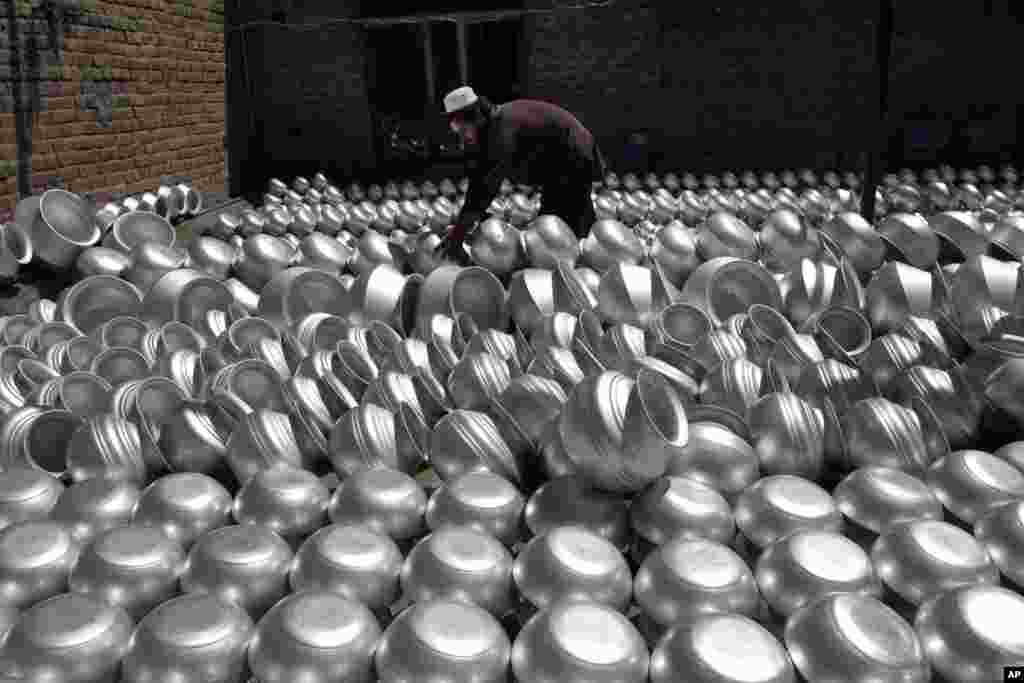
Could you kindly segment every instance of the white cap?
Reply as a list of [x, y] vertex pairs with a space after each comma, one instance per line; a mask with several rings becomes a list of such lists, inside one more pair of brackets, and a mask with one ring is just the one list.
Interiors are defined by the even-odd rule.
[[478, 98], [474, 90], [468, 86], [462, 86], [452, 91], [445, 96], [444, 100], [445, 114], [451, 114], [460, 111], [476, 103]]

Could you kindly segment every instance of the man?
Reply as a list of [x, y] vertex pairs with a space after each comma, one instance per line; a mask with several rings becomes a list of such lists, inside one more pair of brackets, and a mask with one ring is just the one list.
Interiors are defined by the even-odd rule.
[[471, 174], [465, 204], [455, 223], [438, 248], [439, 253], [458, 261], [464, 261], [463, 240], [476, 223], [483, 219], [504, 178], [513, 182], [539, 186], [543, 194], [540, 213], [560, 216], [581, 239], [588, 233], [596, 219], [590, 195], [593, 181], [603, 178], [605, 171], [603, 160], [593, 136], [571, 113], [550, 103], [522, 99], [496, 105], [476, 94], [472, 88], [465, 86], [454, 90], [444, 98], [445, 114], [453, 131], [457, 133], [474, 156], [475, 166]]

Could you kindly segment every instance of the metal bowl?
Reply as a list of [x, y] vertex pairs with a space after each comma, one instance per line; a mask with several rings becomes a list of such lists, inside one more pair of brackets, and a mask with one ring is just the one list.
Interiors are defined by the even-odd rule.
[[706, 539], [692, 539], [677, 537], [670, 540], [647, 556], [637, 571], [634, 581], [635, 600], [642, 612], [641, 622], [649, 640], [653, 642], [672, 626], [711, 613], [733, 613], [755, 617], [760, 607], [760, 597], [754, 575], [740, 556], [726, 546]]
[[512, 671], [517, 681], [587, 681], [591, 683], [643, 683], [648, 680], [649, 653], [641, 635], [624, 615], [605, 605], [567, 600], [558, 603], [538, 614], [527, 623], [517, 637], [511, 654]]
[[103, 242], [104, 246], [119, 249], [130, 254], [139, 245], [147, 243], [154, 243], [165, 246], [173, 246], [176, 240], [176, 233], [173, 227], [166, 219], [152, 212], [146, 211], [130, 211], [118, 217]]
[[398, 683], [443, 680], [453, 683], [502, 683], [507, 682], [511, 644], [499, 622], [485, 610], [475, 606], [448, 600], [430, 600], [414, 604], [404, 611], [389, 625], [378, 643], [375, 655], [376, 671], [379, 683]]
[[136, 316], [142, 309], [142, 293], [132, 284], [117, 277], [106, 275], [92, 275], [81, 280], [62, 292], [58, 303], [60, 319], [86, 335], [90, 334], [113, 318], [121, 316]]
[[8, 663], [16, 680], [104, 681], [117, 680], [121, 661], [129, 647], [134, 625], [132, 620], [124, 610], [78, 594], [65, 593], [40, 602], [24, 612], [8, 636], [4, 653], [10, 657]]
[[317, 590], [330, 591], [360, 602], [375, 611], [385, 610], [395, 602], [399, 595], [399, 580], [403, 559], [397, 545], [387, 536], [375, 532], [362, 525], [333, 525], [320, 529], [304, 542], [296, 554], [289, 576], [290, 585], [293, 591]]
[[181, 586], [184, 592], [210, 593], [246, 609], [254, 618], [260, 616], [288, 592], [288, 572], [294, 555], [287, 543], [272, 531], [260, 525], [224, 526], [210, 531], [198, 538], [189, 553], [184, 573], [181, 578]]
[[579, 525], [601, 536], [620, 549], [625, 549], [629, 546], [630, 534], [627, 504], [622, 497], [593, 489], [581, 478], [570, 475], [552, 479], [546, 482], [531, 495], [524, 510], [524, 524], [531, 535], [541, 535], [562, 525]]
[[80, 547], [69, 530], [59, 522], [50, 520], [36, 520], [16, 523], [0, 530], [0, 604], [24, 608], [61, 593], [67, 589], [68, 574], [77, 558]]
[[18, 522], [46, 519], [65, 489], [64, 485], [56, 478], [38, 469], [23, 467], [13, 467], [0, 472], [0, 530]]
[[249, 644], [248, 661], [250, 669], [261, 683], [281, 683], [298, 680], [314, 683], [328, 683], [341, 680], [357, 682], [372, 680], [374, 651], [381, 631], [376, 618], [364, 605], [339, 595], [324, 591], [305, 591], [285, 597], [261, 619]]
[[50, 519], [65, 525], [75, 542], [81, 547], [103, 531], [128, 524], [132, 519], [132, 514], [141, 494], [138, 484], [129, 481], [107, 478], [96, 478], [73, 484], [64, 490], [50, 513]]
[[757, 481], [760, 475], [759, 462], [755, 451], [749, 442], [725, 425], [710, 421], [694, 421], [689, 426], [689, 441], [680, 454], [669, 462], [667, 474], [694, 479], [722, 493], [727, 499], [732, 500]]
[[946, 680], [968, 683], [982, 683], [1006, 678], [1006, 667], [1018, 667], [1024, 659], [1024, 646], [1016, 630], [1007, 626], [1024, 616], [1024, 598], [1012, 591], [994, 586], [970, 586], [948, 591], [922, 606], [915, 620], [915, 627], [925, 653], [935, 672]]
[[731, 507], [725, 497], [710, 487], [695, 479], [673, 476], [667, 476], [658, 480], [632, 500], [630, 507], [630, 522], [639, 542], [646, 547], [640, 549], [640, 555], [645, 555], [645, 550], [665, 543], [674, 538], [704, 538], [724, 544], [730, 543], [735, 535], [736, 529]]
[[559, 526], [533, 539], [519, 552], [512, 570], [512, 575], [519, 592], [529, 608], [543, 609], [562, 599], [584, 600], [605, 604], [623, 612], [628, 606], [632, 593], [632, 576], [624, 557], [613, 545], [600, 536], [580, 526]]
[[975, 538], [982, 544], [1004, 577], [1016, 587], [1024, 586], [1024, 502], [1019, 501], [1003, 505], [994, 509], [978, 520], [974, 527]]
[[720, 325], [731, 316], [737, 313], [745, 313], [753, 304], [762, 304], [777, 310], [783, 310], [782, 298], [774, 279], [763, 267], [751, 261], [729, 257], [719, 257], [705, 262], [695, 270], [687, 280], [681, 292], [681, 301], [693, 304], [704, 311], [716, 325]]
[[786, 650], [772, 634], [752, 619], [738, 614], [715, 614], [699, 616], [672, 629], [658, 644], [652, 653], [650, 663], [650, 683], [674, 683], [678, 681], [697, 683], [795, 683], [796, 678], [793, 665]]
[[72, 265], [83, 250], [93, 246], [100, 240], [101, 233], [89, 213], [87, 205], [79, 196], [60, 189], [50, 189], [40, 196], [25, 198], [19, 205], [17, 213], [25, 215], [27, 220], [18, 222], [28, 230], [35, 258], [54, 269], [65, 269]]
[[918, 520], [893, 527], [877, 539], [870, 553], [878, 575], [890, 590], [909, 604], [919, 606], [931, 597], [964, 586], [997, 583], [1000, 573], [983, 546], [967, 532], [948, 523], [932, 520]]
[[931, 680], [931, 672], [925, 652], [912, 627], [895, 612], [875, 598], [853, 594], [827, 596], [799, 611], [788, 623], [785, 630], [785, 641], [793, 662], [804, 679], [814, 681], [838, 680], [851, 681], [885, 680], [924, 683]]
[[426, 495], [415, 479], [404, 473], [384, 467], [376, 467], [357, 471], [344, 480], [332, 496], [328, 510], [331, 522], [335, 524], [362, 524], [376, 532], [386, 535], [400, 542], [409, 541], [421, 535], [426, 528], [424, 517], [427, 500]]
[[323, 526], [327, 518], [326, 510], [331, 494], [315, 474], [306, 470], [283, 466], [262, 471], [251, 478], [241, 489], [235, 498], [232, 513], [238, 524], [261, 524], [271, 529], [283, 538], [296, 541], [307, 536]]
[[430, 497], [426, 508], [425, 517], [428, 527], [435, 531], [447, 525], [466, 526], [491, 535], [509, 547], [514, 545], [521, 539], [521, 525], [525, 501], [522, 495], [511, 482], [497, 474], [487, 471], [469, 471], [452, 479], [438, 488]]
[[70, 591], [91, 597], [107, 604], [124, 608], [133, 619], [140, 619], [156, 606], [177, 594], [178, 580], [184, 564], [185, 556], [180, 544], [167, 536], [158, 528], [142, 526], [124, 526], [102, 532], [80, 553], [68, 579]]
[[798, 531], [777, 541], [766, 548], [757, 561], [755, 574], [762, 596], [776, 615], [787, 619], [803, 607], [826, 595], [845, 593], [882, 598], [882, 586], [867, 554], [860, 546], [838, 533], [815, 531]]
[[873, 536], [883, 533], [893, 525], [920, 519], [942, 520], [943, 512], [941, 503], [928, 486], [921, 480], [901, 470], [885, 467], [861, 467], [845, 477], [834, 489], [833, 497], [839, 510], [847, 520]]
[[757, 548], [762, 549], [790, 533], [802, 530], [841, 532], [842, 518], [831, 496], [823, 488], [808, 480], [789, 475], [776, 475], [762, 478], [740, 495], [735, 506], [736, 524], [743, 537]]
[[122, 664], [122, 680], [126, 683], [140, 683], [157, 680], [176, 680], [190, 683], [204, 681], [219, 683], [244, 683], [247, 647], [254, 629], [254, 624], [246, 612], [239, 607], [208, 594], [187, 594], [167, 601], [155, 608], [138, 624]]
[[493, 536], [469, 527], [448, 525], [437, 530], [425, 537], [414, 547], [405, 561], [401, 574], [401, 585], [405, 599], [414, 602], [436, 599], [449, 599], [479, 606], [500, 619], [512, 609], [514, 591], [512, 573], [513, 558], [509, 551]]
[[1024, 500], [1024, 474], [1008, 463], [989, 453], [973, 450], [955, 452], [934, 463], [928, 470], [926, 480], [938, 499], [951, 514], [966, 524], [972, 525], [991, 510], [1005, 503]]

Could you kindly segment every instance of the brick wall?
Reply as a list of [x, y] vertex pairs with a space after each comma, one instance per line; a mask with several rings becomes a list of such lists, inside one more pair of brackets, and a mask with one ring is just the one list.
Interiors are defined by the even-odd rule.
[[225, 185], [225, 89], [223, 0], [7, 0], [8, 16], [0, 18], [1, 64], [0, 78], [0, 172], [0, 210], [13, 208], [17, 198], [17, 181], [10, 173], [20, 153], [15, 141], [15, 93], [20, 92], [21, 106], [30, 110], [30, 149], [21, 149], [32, 192], [59, 186], [77, 193], [132, 193], [155, 189], [165, 176], [186, 176], [202, 191], [222, 192]]

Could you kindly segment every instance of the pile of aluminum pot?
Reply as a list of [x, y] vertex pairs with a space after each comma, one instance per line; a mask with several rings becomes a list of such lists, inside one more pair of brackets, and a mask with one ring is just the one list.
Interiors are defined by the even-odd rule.
[[923, 681], [1001, 681], [1003, 667], [1024, 662], [1024, 376], [1024, 205], [1014, 169], [943, 170], [886, 177], [874, 226], [858, 215], [858, 177], [798, 172], [712, 176], [610, 175], [593, 189], [598, 222], [582, 241], [556, 216], [540, 216], [536, 191], [507, 183], [466, 246], [470, 267], [441, 262], [433, 252], [466, 192], [453, 182], [336, 188], [324, 175], [270, 182], [262, 207], [220, 215], [209, 230], [180, 244], [167, 216], [143, 206], [99, 210], [61, 189], [25, 201], [4, 233], [51, 267], [75, 269], [75, 281], [60, 296], [0, 321], [0, 679], [88, 683], [415, 683]]

